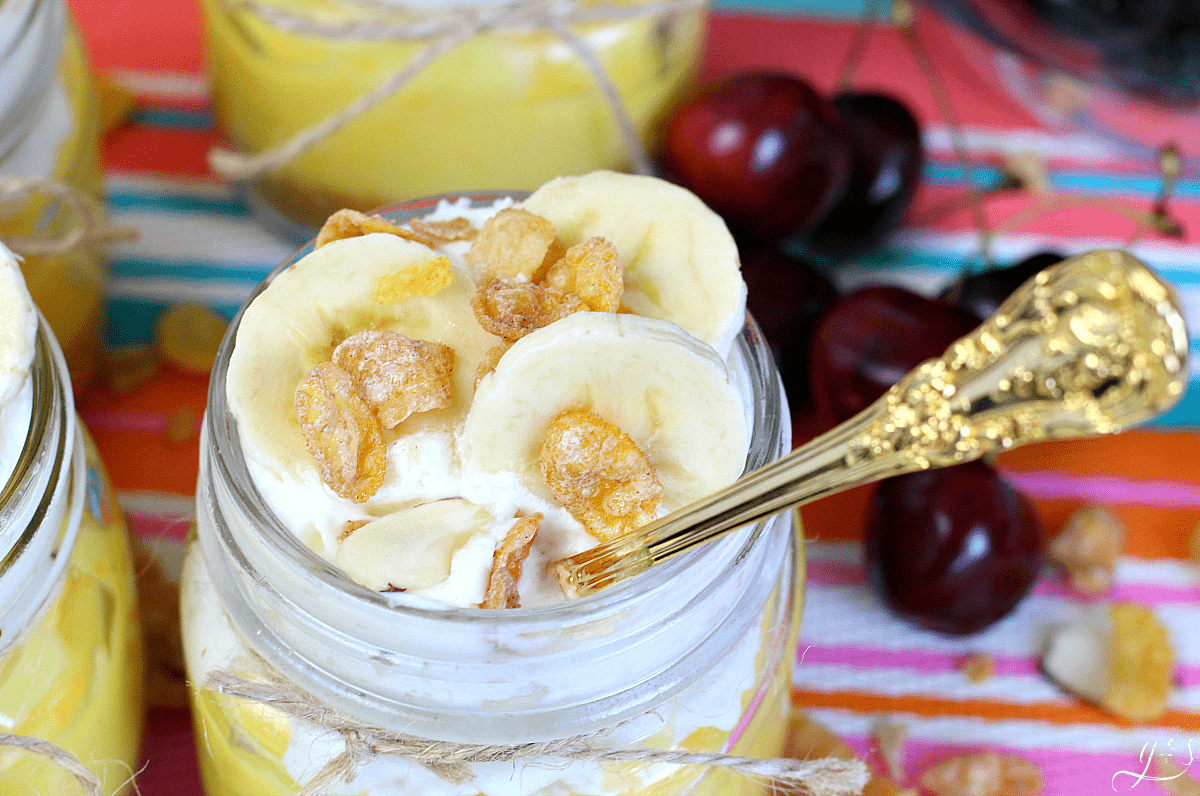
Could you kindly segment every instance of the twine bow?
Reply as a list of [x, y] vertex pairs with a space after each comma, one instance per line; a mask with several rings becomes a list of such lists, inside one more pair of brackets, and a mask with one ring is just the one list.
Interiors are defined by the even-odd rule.
[[626, 107], [594, 48], [572, 30], [572, 26], [592, 22], [624, 20], [702, 9], [707, 0], [665, 0], [638, 4], [588, 3], [581, 0], [514, 0], [492, 6], [439, 9], [404, 9], [409, 16], [403, 22], [353, 21], [327, 22], [256, 0], [225, 0], [228, 11], [248, 10], [279, 31], [343, 41], [425, 41], [429, 42], [407, 65], [336, 113], [296, 133], [288, 140], [253, 156], [214, 146], [207, 157], [211, 169], [230, 180], [244, 181], [278, 169], [302, 155], [383, 100], [404, 88], [434, 61], [461, 44], [481, 34], [498, 30], [547, 30], [554, 34], [571, 50], [591, 74], [612, 115], [636, 173], [651, 174], [652, 166]]
[[106, 220], [104, 209], [93, 197], [69, 184], [49, 179], [0, 175], [0, 206], [36, 197], [42, 197], [61, 202], [71, 211], [72, 216], [61, 233], [7, 237], [4, 242], [17, 253], [25, 255], [51, 255], [62, 254], [85, 245], [105, 245], [115, 242], [135, 239], [138, 233], [130, 227], [111, 227]]
[[103, 796], [101, 780], [71, 753], [47, 741], [37, 738], [12, 734], [0, 734], [0, 747], [8, 747], [33, 755], [42, 757], [71, 774], [79, 784], [82, 793], [86, 796]]
[[341, 734], [346, 748], [319, 770], [300, 792], [300, 796], [315, 796], [334, 782], [350, 783], [357, 769], [375, 755], [395, 755], [419, 762], [447, 781], [458, 785], [471, 779], [471, 764], [541, 759], [582, 760], [598, 762], [629, 761], [724, 768], [814, 796], [851, 796], [861, 793], [870, 775], [863, 761], [828, 758], [806, 761], [781, 758], [757, 759], [724, 754], [652, 749], [605, 748], [594, 743], [603, 733], [577, 735], [546, 742], [503, 745], [465, 744], [429, 740], [366, 724], [318, 701], [275, 673], [269, 674], [264, 682], [250, 682], [227, 671], [211, 672], [203, 687], [221, 694], [266, 704], [289, 716]]

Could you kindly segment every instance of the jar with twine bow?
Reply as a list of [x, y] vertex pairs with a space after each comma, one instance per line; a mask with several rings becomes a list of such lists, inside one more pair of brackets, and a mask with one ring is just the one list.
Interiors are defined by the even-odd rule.
[[99, 156], [100, 127], [97, 94], [84, 48], [64, 0], [7, 0], [0, 4], [0, 151], [0, 238], [23, 257], [22, 267], [29, 291], [49, 322], [64, 351], [76, 391], [84, 389], [98, 370], [105, 316], [104, 294], [107, 280], [104, 246], [113, 236], [104, 223]]
[[[547, 605], [496, 610], [446, 605], [399, 591], [383, 593], [360, 586], [319, 555], [277, 517], [257, 486], [225, 389], [242, 312], [231, 324], [213, 370], [202, 440], [195, 537], [185, 557], [181, 586], [184, 647], [206, 793], [210, 796], [539, 796], [550, 793], [595, 796], [764, 796], [777, 784], [785, 793], [859, 794], [867, 775], [859, 761], [781, 759], [802, 598], [803, 548], [796, 515], [779, 514], [595, 595]], [[780, 382], [766, 344], [752, 325], [739, 336], [730, 357], [732, 378], [742, 394], [751, 441], [746, 469], [756, 469], [789, 450], [791, 433]], [[412, 203], [392, 218], [431, 211], [437, 200]], [[308, 252], [308, 248], [269, 276], [267, 282]]]
[[228, 146], [209, 153], [214, 172], [248, 185], [251, 204], [271, 224], [304, 241], [334, 211], [345, 206], [363, 211], [416, 197], [472, 190], [530, 190], [556, 176], [608, 169], [650, 172], [648, 153], [664, 119], [689, 86], [699, 59], [708, 5], [704, 0], [326, 0], [202, 0], [215, 113]]
[[125, 523], [95, 449], [76, 416], [66, 362], [47, 324], [30, 302], [11, 254], [0, 245], [0, 317], [4, 317], [0, 357], [7, 364], [0, 385], [0, 691], [0, 793], [62, 793], [109, 796], [126, 793], [139, 758], [143, 722], [141, 639], [136, 614], [136, 592]]

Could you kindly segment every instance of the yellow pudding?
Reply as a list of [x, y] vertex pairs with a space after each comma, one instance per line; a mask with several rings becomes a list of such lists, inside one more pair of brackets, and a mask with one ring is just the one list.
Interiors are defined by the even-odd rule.
[[[631, 165], [624, 138], [592, 74], [559, 36], [543, 29], [501, 30], [479, 34], [433, 60], [409, 84], [275, 172], [259, 177], [255, 186], [271, 206], [293, 221], [314, 228], [339, 207], [367, 209], [414, 197], [470, 190], [530, 190], [556, 176]], [[289, 32], [257, 10], [217, 0], [202, 0], [215, 107], [220, 127], [234, 149], [255, 154], [284, 142], [300, 131], [334, 115], [409, 65], [433, 40], [362, 40]], [[703, 38], [705, 11], [697, 6], [667, 14], [641, 15], [639, 0], [573, 4], [582, 8], [611, 10], [616, 19], [575, 24], [571, 29], [594, 51], [625, 106], [634, 129], [644, 143], [651, 144], [665, 115], [684, 91], [695, 70]], [[330, 24], [382, 26], [422, 23], [385, 4], [269, 0], [265, 7]], [[440, 19], [450, 13], [443, 9], [426, 16]]]
[[[61, 0], [5, 0], [0, 3], [0, 30], [13, 18], [29, 12], [35, 23], [19, 47], [8, 50], [0, 46], [0, 70], [14, 73], [19, 85], [12, 89], [0, 89], [0, 177], [27, 180], [50, 180], [70, 186], [97, 203], [102, 197], [99, 158], [99, 119], [96, 92], [86, 53], [77, 30]], [[65, 354], [75, 390], [83, 390], [95, 375], [102, 344], [106, 271], [104, 254], [98, 245], [84, 242], [57, 253], [24, 252], [22, 269], [31, 296], [46, 317]], [[0, 239], [15, 242], [25, 238], [58, 238], [80, 223], [80, 215], [59, 200], [38, 195], [4, 205], [7, 213], [0, 217]], [[28, 70], [28, 64], [49, 58], [57, 58], [57, 70]], [[0, 45], [8, 34], [0, 33]]]

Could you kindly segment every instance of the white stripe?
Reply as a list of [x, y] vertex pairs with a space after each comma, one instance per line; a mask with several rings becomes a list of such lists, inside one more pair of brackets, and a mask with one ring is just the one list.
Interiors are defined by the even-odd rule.
[[145, 194], [155, 196], [164, 194], [190, 196], [204, 199], [227, 200], [234, 198], [234, 193], [228, 185], [214, 178], [208, 177], [188, 177], [150, 172], [117, 172], [109, 171], [105, 178], [106, 189], [110, 192], [119, 193]]
[[154, 97], [200, 101], [206, 101], [210, 94], [210, 83], [206, 74], [200, 73], [140, 69], [124, 67], [114, 67], [106, 70], [106, 74], [121, 88], [139, 97]]
[[294, 244], [275, 237], [249, 218], [236, 218], [219, 214], [159, 212], [147, 210], [113, 212], [111, 221], [116, 225], [133, 227], [139, 231], [140, 239], [114, 247], [113, 256], [152, 259], [173, 259], [230, 264], [249, 264], [254, 268], [273, 267], [291, 256], [298, 249]]
[[248, 298], [255, 285], [249, 282], [223, 281], [199, 281], [179, 279], [114, 278], [110, 280], [107, 293], [110, 299], [132, 299], [173, 304], [177, 303], [228, 304], [239, 305]]
[[[1100, 138], [1081, 133], [1050, 132], [1028, 129], [1005, 131], [983, 128], [964, 127], [962, 131], [965, 146], [972, 154], [979, 155], [983, 154], [1003, 156], [1035, 152], [1047, 158], [1062, 158], [1072, 160], [1115, 161], [1128, 159], [1117, 146]], [[956, 154], [953, 138], [950, 129], [943, 125], [926, 125], [922, 136], [924, 146], [928, 152], [952, 156]]]

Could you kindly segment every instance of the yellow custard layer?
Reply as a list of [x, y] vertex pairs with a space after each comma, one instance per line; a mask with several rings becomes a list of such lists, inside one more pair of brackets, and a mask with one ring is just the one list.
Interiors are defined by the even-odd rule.
[[[591, 73], [559, 37], [545, 30], [482, 33], [431, 62], [412, 82], [257, 185], [269, 202], [291, 219], [315, 227], [339, 207], [367, 210], [413, 197], [471, 190], [530, 190], [556, 176], [628, 167], [627, 147]], [[215, 107], [222, 130], [234, 148], [255, 154], [289, 139], [295, 133], [337, 113], [407, 66], [431, 41], [357, 41], [285, 32], [256, 12], [217, 0], [202, 0]], [[706, 13], [698, 10], [680, 14], [643, 16], [577, 25], [573, 30], [595, 50], [643, 141], [651, 145], [665, 116], [685, 90], [698, 62]], [[336, 1], [274, 0], [273, 6], [326, 22], [405, 21], [383, 4], [346, 6]], [[605, 3], [622, 13], [646, 4], [635, 0]]]
[[[96, 372], [101, 351], [104, 321], [105, 255], [97, 246], [83, 244], [60, 254], [23, 254], [22, 271], [33, 301], [45, 315], [65, 355], [73, 385], [77, 393], [88, 385]], [[68, 19], [54, 92], [62, 92], [69, 107], [71, 126], [54, 156], [52, 174], [31, 175], [68, 184], [97, 201], [102, 201], [97, 94], [84, 47], [74, 23]], [[21, 205], [18, 212], [0, 217], [0, 240], [12, 241], [23, 237], [57, 237], [80, 222], [77, 212], [67, 209], [51, 214], [47, 224], [47, 211], [58, 201], [37, 197]], [[32, 134], [55, 142], [60, 130], [38, 130]], [[4, 174], [6, 164], [0, 158], [0, 174]]]
[[[128, 788], [117, 789], [130, 778], [138, 765], [143, 721], [141, 640], [136, 619], [135, 587], [125, 525], [91, 443], [88, 439], [88, 491], [80, 529], [60, 593], [29, 634], [0, 660], [0, 732], [40, 738], [72, 753], [101, 779], [105, 795], [127, 793]], [[79, 794], [77, 782], [68, 772], [42, 759], [0, 749], [0, 795]]]

